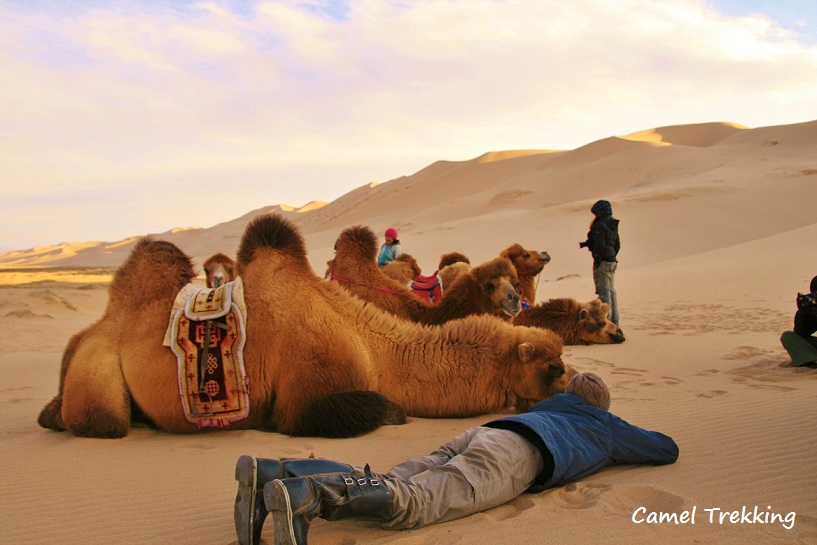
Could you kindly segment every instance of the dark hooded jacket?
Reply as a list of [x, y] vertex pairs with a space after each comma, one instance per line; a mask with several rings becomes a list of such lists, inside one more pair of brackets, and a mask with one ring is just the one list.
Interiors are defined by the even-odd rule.
[[[817, 305], [809, 304], [797, 309], [794, 319], [794, 332], [803, 337], [808, 337], [817, 332]], [[810, 285], [811, 295], [817, 297], [817, 275], [812, 280]], [[799, 300], [797, 305], [800, 307]]]
[[593, 205], [591, 211], [596, 217], [591, 226], [587, 236], [586, 244], [593, 256], [595, 268], [601, 261], [613, 262], [617, 262], [617, 255], [620, 249], [620, 241], [618, 229], [619, 221], [612, 216], [612, 208], [610, 202], [605, 200], [600, 200]]

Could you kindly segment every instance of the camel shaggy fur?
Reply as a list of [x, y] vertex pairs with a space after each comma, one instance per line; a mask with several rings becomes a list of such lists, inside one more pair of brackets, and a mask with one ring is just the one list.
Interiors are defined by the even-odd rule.
[[459, 252], [451, 252], [441, 256], [440, 261], [438, 265], [438, 270], [441, 270], [447, 266], [456, 263], [461, 263], [470, 264], [471, 263], [469, 258], [463, 254]]
[[[250, 395], [250, 416], [228, 425], [226, 429], [263, 429], [293, 435], [345, 437], [366, 433], [385, 423], [403, 423], [406, 411], [415, 416], [468, 416], [513, 408], [524, 411], [531, 403], [563, 390], [574, 370], [566, 370], [561, 358], [561, 341], [554, 333], [541, 329], [515, 326], [489, 317], [472, 317], [434, 327], [402, 321], [354, 297], [334, 283], [324, 282], [310, 268], [302, 238], [291, 222], [279, 216], [262, 215], [251, 221], [243, 235], [237, 259], [248, 314], [244, 360]], [[38, 422], [44, 427], [90, 437], [121, 437], [127, 434], [133, 414], [141, 414], [160, 430], [177, 433], [202, 431], [186, 419], [179, 398], [176, 356], [162, 343], [176, 293], [195, 277], [190, 259], [171, 243], [142, 238], [110, 284], [108, 306], [100, 320], [71, 338], [63, 355], [59, 393], [42, 411]]]
[[520, 284], [519, 294], [522, 299], [532, 304], [536, 303], [536, 278], [551, 259], [550, 255], [545, 251], [540, 251], [528, 250], [516, 242], [501, 252], [499, 256], [508, 258], [513, 264], [516, 269]]
[[206, 286], [209, 288], [216, 288], [236, 279], [234, 260], [222, 253], [217, 253], [208, 258], [203, 265], [206, 277]]
[[377, 267], [374, 259], [377, 249], [377, 239], [372, 230], [361, 225], [344, 229], [335, 243], [335, 258], [328, 262], [327, 276], [338, 281], [347, 291], [402, 319], [435, 325], [474, 314], [488, 314], [508, 319], [519, 313], [521, 306], [515, 287], [518, 283], [515, 270], [508, 260], [498, 258], [473, 268], [449, 286], [443, 285], [443, 296], [438, 304], [430, 305], [420, 300], [402, 283], [387, 276]]
[[584, 303], [579, 302], [570, 298], [560, 298], [549, 300], [529, 308], [514, 318], [513, 324], [544, 328], [556, 332], [566, 345], [615, 344], [624, 342], [625, 338], [621, 328], [608, 319], [609, 305], [597, 299]]
[[409, 254], [403, 253], [396, 257], [393, 261], [386, 263], [381, 270], [385, 275], [406, 285], [416, 278], [421, 274], [421, 269], [415, 258]]

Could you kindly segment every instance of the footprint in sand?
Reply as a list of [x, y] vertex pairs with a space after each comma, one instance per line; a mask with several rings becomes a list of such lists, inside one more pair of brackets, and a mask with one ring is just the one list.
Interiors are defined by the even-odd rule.
[[652, 487], [618, 487], [604, 498], [604, 502], [617, 512], [630, 516], [634, 510], [642, 507], [646, 508], [646, 512], [680, 513], [684, 508], [686, 502], [683, 497]]
[[610, 490], [613, 486], [602, 483], [582, 482], [570, 484], [558, 491], [555, 496], [560, 507], [571, 509], [582, 509], [589, 508], [597, 503], [601, 495]]
[[679, 384], [683, 382], [682, 380], [674, 377], [662, 376], [660, 378], [664, 384], [669, 385], [675, 385]]
[[609, 371], [613, 374], [622, 374], [626, 375], [639, 376], [647, 372], [646, 370], [633, 368], [622, 367]]
[[215, 445], [205, 441], [200, 441], [190, 440], [188, 441], [180, 441], [173, 445], [172, 450], [177, 451], [200, 452], [210, 451], [219, 448]]
[[697, 397], [702, 398], [708, 398], [706, 399], [717, 397], [728, 393], [727, 391], [721, 390], [710, 390], [712, 391], [704, 392], [697, 394]]

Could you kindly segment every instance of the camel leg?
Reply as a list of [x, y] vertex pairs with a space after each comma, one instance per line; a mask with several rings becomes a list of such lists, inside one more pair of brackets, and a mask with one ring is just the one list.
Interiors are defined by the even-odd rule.
[[116, 336], [111, 332], [105, 333], [99, 327], [84, 336], [82, 343], [76, 349], [67, 368], [63, 386], [61, 415], [65, 427], [77, 436], [111, 438], [123, 437], [127, 434], [130, 423], [130, 399], [120, 366], [120, 359], [115, 340]]
[[353, 437], [368, 433], [383, 425], [392, 424], [405, 424], [406, 414], [403, 408], [377, 392], [358, 390], [359, 391], [337, 392], [317, 397], [309, 402], [304, 409], [301, 417], [296, 420], [278, 419], [279, 432], [297, 436], [346, 437]]

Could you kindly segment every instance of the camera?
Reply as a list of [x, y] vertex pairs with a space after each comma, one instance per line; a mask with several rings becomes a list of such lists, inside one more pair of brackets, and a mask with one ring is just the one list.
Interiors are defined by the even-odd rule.
[[817, 293], [812, 293], [806, 294], [798, 293], [797, 298], [797, 308], [800, 309], [817, 306]]

